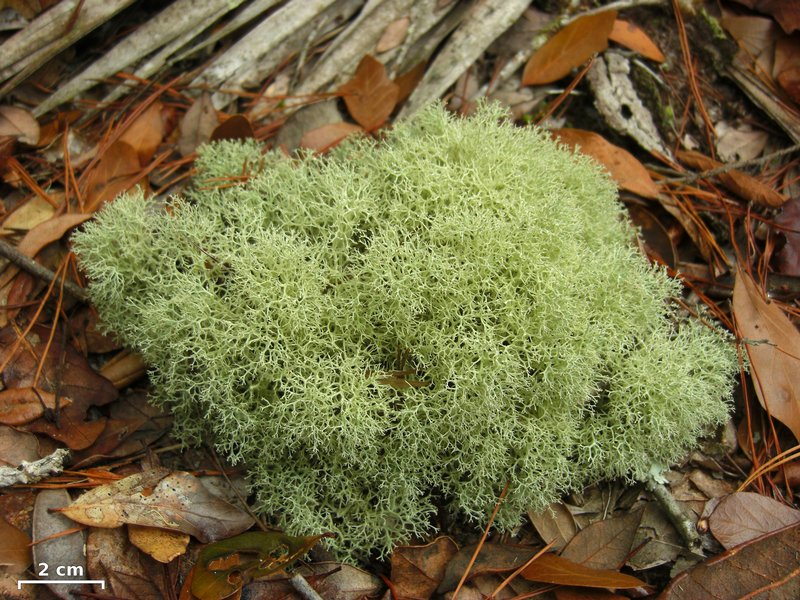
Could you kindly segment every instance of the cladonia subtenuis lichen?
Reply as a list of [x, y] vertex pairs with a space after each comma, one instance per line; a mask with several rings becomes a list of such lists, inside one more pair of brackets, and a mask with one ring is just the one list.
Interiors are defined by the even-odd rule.
[[510, 489], [496, 521], [504, 529], [516, 524], [526, 509], [538, 510], [569, 489], [606, 477], [646, 477], [653, 463], [679, 460], [704, 432], [726, 419], [736, 361], [735, 347], [721, 332], [680, 316], [670, 298], [680, 293], [678, 284], [640, 255], [614, 186], [595, 164], [556, 145], [544, 133], [503, 122], [500, 109], [484, 105], [472, 119], [457, 119], [435, 105], [391, 131], [383, 141], [358, 140], [346, 143], [328, 156], [293, 160], [250, 143], [218, 143], [202, 149], [194, 188], [163, 211], [135, 194], [115, 200], [74, 238], [74, 246], [91, 281], [91, 295], [107, 327], [143, 355], [151, 366], [155, 398], [173, 410], [178, 431], [187, 441], [210, 439], [233, 461], [247, 461], [259, 508], [294, 535], [337, 531], [334, 546], [342, 557], [389, 551], [393, 545], [430, 531], [433, 513], [440, 504], [481, 525], [507, 481]]

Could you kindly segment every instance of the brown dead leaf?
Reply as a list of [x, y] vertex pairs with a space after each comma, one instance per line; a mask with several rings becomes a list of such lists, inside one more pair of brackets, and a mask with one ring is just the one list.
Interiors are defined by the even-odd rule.
[[106, 581], [106, 593], [118, 598], [133, 600], [161, 600], [172, 597], [167, 589], [161, 566], [149, 557], [138, 551], [129, 541], [123, 529], [108, 529], [92, 528], [89, 533], [86, 545], [86, 554], [90, 579], [101, 579]]
[[31, 462], [43, 457], [39, 451], [39, 443], [35, 435], [27, 432], [23, 432], [8, 426], [0, 426], [0, 466], [18, 467], [23, 461]]
[[122, 350], [101, 367], [100, 373], [110, 381], [118, 389], [123, 389], [144, 376], [147, 370], [147, 365], [139, 354], [126, 350]]
[[777, 475], [775, 480], [778, 485], [782, 485], [785, 483], [792, 488], [796, 488], [800, 483], [800, 462], [795, 461], [782, 465], [781, 469]]
[[3, 222], [3, 226], [0, 230], [0, 234], [4, 235], [8, 235], [22, 231], [26, 232], [51, 218], [54, 214], [56, 209], [49, 202], [38, 196], [34, 196], [6, 216]]
[[675, 268], [678, 264], [678, 252], [674, 238], [677, 237], [674, 231], [670, 231], [653, 212], [639, 205], [632, 204], [627, 207], [630, 219], [639, 230], [639, 236], [643, 244], [646, 255], [654, 262], [667, 265], [671, 268]]
[[149, 447], [168, 432], [172, 419], [169, 413], [148, 403], [146, 393], [128, 393], [120, 398], [110, 406], [108, 420], [102, 433], [90, 447], [73, 454], [73, 469], [81, 468], [106, 458], [121, 458], [146, 451]]
[[209, 141], [255, 139], [255, 133], [252, 125], [249, 119], [245, 115], [237, 114], [229, 117], [213, 129], [212, 133]]
[[768, 74], [772, 72], [773, 67], [774, 49], [775, 41], [779, 35], [776, 25], [772, 19], [747, 15], [743, 16], [735, 15], [724, 11], [720, 23], [737, 43], [739, 47], [738, 55], [743, 63], [752, 67], [759, 72]]
[[128, 525], [128, 536], [131, 543], [145, 553], [149, 555], [157, 561], [165, 564], [170, 562], [175, 558], [184, 554], [190, 541], [190, 536], [184, 533], [136, 525]]
[[592, 569], [551, 553], [545, 553], [539, 557], [521, 572], [522, 576], [529, 580], [544, 583], [582, 587], [592, 587], [616, 589], [624, 589], [647, 588], [646, 584], [642, 581], [635, 577], [610, 570]]
[[13, 176], [11, 172], [7, 170], [8, 161], [14, 154], [16, 147], [16, 138], [9, 136], [0, 136], [0, 177], [1, 175], [6, 182], [10, 176]]
[[[753, 177], [735, 169], [715, 175], [724, 187], [746, 200], [765, 206], [773, 208], [781, 206], [788, 199], [772, 188]], [[675, 154], [680, 161], [690, 167], [701, 171], [705, 171], [720, 168], [723, 164], [695, 151], [679, 151]]]
[[393, 111], [397, 103], [399, 95], [399, 86], [388, 78], [383, 64], [372, 56], [366, 55], [361, 61], [352, 79], [340, 87], [339, 92], [343, 97], [349, 112], [353, 119], [368, 132], [372, 132], [384, 124]]
[[[524, 598], [533, 597], [545, 600], [553, 600], [548, 595], [538, 596], [537, 592], [541, 593], [544, 585], [526, 580], [522, 577], [515, 577], [501, 590], [499, 594], [495, 593], [498, 588], [508, 576], [507, 574], [484, 574], [472, 578], [469, 583], [464, 585], [459, 593], [458, 598], [462, 600], [483, 600], [493, 597], [497, 600], [510, 600], [514, 598]], [[463, 599], [461, 594], [466, 592]], [[445, 598], [451, 597], [449, 593]]]
[[49, 219], [30, 230], [20, 242], [17, 248], [20, 252], [32, 258], [36, 256], [40, 250], [49, 244], [61, 239], [66, 232], [91, 218], [92, 214], [80, 213], [70, 213]]
[[764, 300], [757, 286], [750, 276], [738, 266], [733, 295], [733, 311], [738, 331], [745, 342], [751, 365], [751, 374], [759, 401], [768, 413], [788, 427], [799, 441], [800, 439], [800, 349], [800, 334], [793, 323], [776, 304]]
[[2, 518], [0, 518], [0, 565], [6, 568], [10, 573], [17, 574], [24, 572], [31, 563], [32, 559], [30, 546], [31, 540], [29, 536], [15, 527], [9, 524]]
[[776, 230], [785, 237], [786, 242], [777, 254], [777, 266], [780, 273], [796, 277], [800, 275], [800, 197], [794, 197], [783, 205], [781, 212], [775, 219], [775, 224], [781, 228]]
[[784, 0], [735, 0], [738, 2], [750, 8], [773, 16], [787, 34], [800, 29], [800, 7], [797, 2]]
[[598, 134], [590, 131], [571, 129], [557, 129], [550, 131], [562, 143], [568, 146], [575, 152], [579, 146], [581, 152], [593, 158], [604, 167], [621, 188], [647, 198], [656, 198], [658, 194], [658, 188], [643, 165], [631, 154], [622, 148], [610, 143]]
[[695, 218], [681, 204], [678, 197], [672, 194], [662, 194], [659, 198], [659, 203], [681, 226], [696, 246], [704, 260], [713, 267], [714, 272], [718, 274], [727, 268], [720, 265], [721, 259], [713, 244], [713, 235], [703, 221]]
[[641, 28], [634, 24], [624, 20], [616, 19], [609, 35], [609, 40], [613, 41], [634, 51], [648, 59], [660, 63], [665, 62], [665, 57], [658, 47], [653, 41]]
[[102, 333], [99, 326], [99, 316], [96, 309], [91, 306], [86, 306], [74, 312], [69, 321], [72, 334], [76, 344], [84, 354], [104, 354], [121, 349], [120, 343], [110, 335]]
[[338, 145], [347, 137], [354, 134], [364, 133], [364, 129], [360, 126], [344, 122], [332, 123], [309, 131], [304, 134], [299, 143], [300, 147], [310, 149], [319, 153], [323, 153]]
[[[526, 546], [507, 544], [486, 543], [482, 547], [466, 581], [470, 580], [482, 574], [501, 573], [511, 572], [521, 566], [536, 554], [537, 549]], [[475, 551], [476, 544], [471, 544], [461, 548], [448, 564], [442, 581], [437, 589], [437, 593], [443, 594], [454, 589], [460, 580]]]
[[616, 570], [624, 563], [630, 552], [632, 544], [642, 518], [643, 510], [638, 510], [626, 514], [596, 522], [577, 533], [560, 554], [561, 557], [593, 569], [609, 569]]
[[193, 153], [198, 146], [209, 141], [213, 132], [219, 124], [219, 118], [211, 100], [211, 94], [205, 91], [192, 105], [182, 118], [179, 125], [180, 135], [177, 145], [178, 149], [182, 156], [187, 156]]
[[554, 592], [556, 600], [628, 600], [628, 597], [617, 594], [604, 590], [589, 588], [565, 587], [558, 587]]
[[58, 406], [65, 407], [72, 403], [69, 398], [60, 398], [57, 403], [55, 394], [30, 387], [12, 388], [0, 391], [0, 423], [5, 425], [16, 426], [27, 424], [40, 417], [47, 410], [55, 410]]
[[553, 591], [556, 600], [628, 600], [628, 596], [625, 596], [604, 590], [589, 588], [573, 588], [562, 586]]
[[[380, 597], [386, 586], [377, 576], [350, 565], [331, 562], [320, 562], [295, 567], [292, 571], [302, 575], [324, 600], [361, 600]], [[249, 600], [300, 600], [287, 578], [277, 578], [270, 580], [257, 580], [246, 585], [243, 594]]]
[[458, 548], [454, 541], [447, 537], [440, 537], [430, 543], [420, 546], [401, 546], [394, 549], [391, 558], [391, 575], [394, 589], [400, 597], [412, 600], [427, 600], [434, 594], [444, 577], [447, 566], [450, 561], [458, 552]]
[[689, 475], [689, 479], [704, 495], [708, 499], [720, 498], [734, 492], [736, 488], [734, 484], [725, 479], [718, 479], [711, 476], [707, 470], [701, 469], [693, 469]]
[[165, 135], [165, 120], [163, 115], [165, 108], [161, 102], [157, 101], [151, 105], [129, 125], [125, 129], [119, 137], [120, 142], [126, 143], [134, 149], [138, 157], [140, 166], [144, 167], [150, 162]]
[[142, 170], [138, 154], [135, 148], [126, 142], [119, 140], [109, 146], [95, 165], [88, 177], [86, 183], [84, 196], [85, 200], [84, 209], [89, 213], [94, 212], [105, 203], [112, 200], [122, 193], [132, 188], [141, 178]]
[[762, 155], [770, 136], [766, 131], [752, 127], [749, 123], [738, 123], [734, 126], [724, 121], [718, 121], [715, 126], [717, 156], [724, 162], [732, 162], [753, 160]]
[[800, 523], [760, 537], [726, 551], [683, 572], [674, 579], [659, 597], [659, 600], [683, 600], [691, 598], [768, 598], [778, 600], [790, 600], [796, 598], [800, 587], [798, 563], [797, 557], [800, 553]]
[[800, 38], [797, 36], [783, 36], [776, 42], [775, 49], [775, 58], [773, 66], [773, 76], [778, 83], [794, 102], [800, 102]]
[[401, 44], [405, 38], [410, 24], [410, 17], [403, 17], [393, 21], [387, 25], [376, 45], [375, 52], [379, 54], [395, 48]]
[[528, 512], [528, 516], [532, 524], [543, 541], [556, 551], [560, 550], [575, 536], [577, 529], [573, 516], [562, 502], [554, 502], [538, 513]]
[[[70, 213], [48, 219], [29, 230], [17, 246], [17, 250], [28, 257], [33, 258], [45, 247], [61, 239], [66, 232], [89, 219], [93, 215], [82, 213]], [[16, 288], [6, 290], [7, 301], [12, 304], [18, 301], [23, 301], [27, 298], [27, 294], [35, 285], [36, 281], [29, 277], [22, 277]], [[5, 288], [13, 279], [18, 278], [20, 269], [13, 265], [9, 265], [0, 276], [0, 288]]]
[[404, 73], [397, 76], [394, 81], [398, 87], [397, 105], [405, 101], [412, 93], [424, 75], [427, 64], [425, 61], [421, 61]]
[[6, 314], [9, 320], [15, 319], [22, 309], [21, 306], [30, 299], [38, 287], [43, 286], [41, 281], [30, 274], [25, 272], [17, 274], [7, 294], [7, 303], [13, 307], [6, 310]]
[[36, 145], [40, 137], [40, 127], [34, 116], [28, 111], [22, 108], [9, 106], [0, 106], [0, 137], [9, 136], [17, 139], [21, 142], [30, 145]]
[[535, 52], [526, 65], [522, 77], [522, 85], [540, 85], [554, 82], [568, 75], [573, 69], [582, 65], [595, 54], [604, 51], [608, 46], [608, 41], [617, 13], [612, 10], [580, 17], [565, 27]]
[[[58, 395], [62, 400], [68, 398], [73, 403], [62, 402], [51, 420], [40, 419], [25, 426], [26, 430], [45, 434], [64, 443], [74, 450], [85, 448], [92, 444], [105, 426], [105, 418], [86, 422], [86, 415], [90, 406], [102, 406], [116, 399], [118, 393], [109, 382], [94, 371], [86, 359], [69, 344], [63, 345], [61, 337], [57, 332], [46, 355], [45, 350], [51, 329], [36, 325], [26, 337], [28, 345], [21, 343], [1, 374], [6, 388], [23, 388], [37, 385], [38, 389]], [[13, 328], [7, 327], [0, 331], [0, 362], [4, 362], [17, 340], [17, 335]], [[44, 362], [38, 382], [34, 381], [39, 361], [44, 356]]]
[[722, 499], [709, 518], [709, 524], [713, 535], [726, 550], [791, 525], [800, 523], [800, 510], [793, 509], [776, 500], [752, 492], [736, 492]]
[[192, 535], [204, 543], [229, 537], [246, 530], [253, 524], [253, 519], [245, 512], [209, 493], [199, 480], [191, 474], [178, 472], [169, 473], [161, 468], [130, 476], [118, 481], [88, 491], [61, 512], [73, 520], [90, 526], [112, 528], [127, 524], [133, 524], [182, 532]]

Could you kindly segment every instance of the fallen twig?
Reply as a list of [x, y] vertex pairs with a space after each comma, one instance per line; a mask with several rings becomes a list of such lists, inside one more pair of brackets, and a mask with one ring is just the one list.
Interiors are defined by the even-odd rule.
[[303, 576], [299, 574], [295, 574], [290, 578], [290, 582], [295, 591], [305, 600], [324, 600], [311, 586]]
[[65, 449], [58, 449], [51, 454], [39, 460], [30, 462], [24, 461], [17, 467], [0, 467], [0, 488], [6, 487], [16, 484], [25, 484], [34, 483], [51, 475], [62, 472], [64, 468], [63, 464], [65, 460], [69, 455], [69, 450]]
[[[28, 273], [49, 283], [58, 278], [56, 274], [51, 270], [38, 263], [31, 258], [23, 254], [16, 248], [3, 240], [0, 240], [0, 255]], [[75, 298], [84, 302], [88, 302], [88, 295], [85, 289], [68, 280], [63, 280], [63, 286], [64, 290]]]
[[694, 524], [686, 515], [680, 506], [666, 486], [650, 478], [646, 483], [647, 489], [651, 492], [670, 521], [680, 535], [688, 549], [692, 551], [698, 551], [701, 547], [701, 540]]

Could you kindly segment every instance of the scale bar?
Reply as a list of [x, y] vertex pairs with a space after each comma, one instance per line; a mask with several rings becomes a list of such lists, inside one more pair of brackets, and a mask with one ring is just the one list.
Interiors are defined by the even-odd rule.
[[99, 584], [102, 590], [105, 590], [105, 580], [18, 580], [17, 584], [18, 586], [18, 590], [21, 590], [23, 584]]

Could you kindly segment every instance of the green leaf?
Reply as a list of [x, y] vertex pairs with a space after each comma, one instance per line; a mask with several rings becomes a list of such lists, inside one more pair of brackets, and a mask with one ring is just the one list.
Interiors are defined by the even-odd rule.
[[207, 545], [200, 552], [194, 568], [191, 588], [192, 594], [201, 600], [220, 600], [233, 594], [252, 578], [262, 577], [290, 566], [305, 554], [323, 537], [330, 537], [330, 534], [305, 537], [292, 537], [279, 532], [249, 532]]

